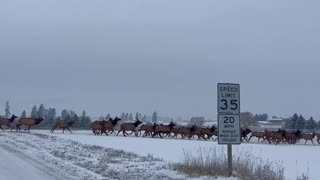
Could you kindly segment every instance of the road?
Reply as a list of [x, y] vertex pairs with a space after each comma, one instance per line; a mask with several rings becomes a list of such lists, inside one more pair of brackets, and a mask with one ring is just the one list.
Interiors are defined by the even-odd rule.
[[31, 180], [29, 179], [36, 180], [57, 180], [58, 178], [53, 174], [49, 172], [49, 169], [46, 169], [44, 165], [40, 162], [35, 160], [31, 157], [28, 156], [24, 153], [22, 153], [4, 144], [0, 144], [0, 179], [7, 180]]

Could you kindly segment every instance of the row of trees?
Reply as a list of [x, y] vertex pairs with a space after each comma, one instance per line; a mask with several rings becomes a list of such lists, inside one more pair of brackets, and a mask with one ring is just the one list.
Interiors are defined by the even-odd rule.
[[[26, 110], [25, 110], [21, 113], [20, 117], [25, 117], [36, 118], [40, 116], [41, 117], [45, 119], [39, 126], [44, 128], [47, 127], [51, 127], [58, 121], [63, 120], [68, 122], [71, 121], [75, 121], [74, 127], [77, 128], [88, 128], [90, 127], [91, 119], [88, 115], [87, 117], [86, 111], [82, 111], [82, 115], [78, 115], [75, 111], [64, 109], [62, 110], [60, 115], [58, 115], [56, 108], [47, 108], [42, 104], [39, 106], [34, 105], [31, 110], [29, 115], [28, 115]], [[133, 121], [137, 118], [143, 122], [147, 122], [151, 120], [152, 122], [156, 123], [158, 120], [157, 112], [154, 112], [151, 119], [150, 118], [148, 119], [146, 115], [142, 115], [142, 113], [137, 112], [134, 118], [132, 113], [122, 113], [120, 117], [123, 121]], [[9, 118], [11, 115], [9, 101], [6, 101], [5, 106], [5, 117]], [[101, 117], [99, 118], [100, 120], [105, 119], [109, 119], [111, 116], [109, 112], [105, 117]]]
[[[86, 111], [82, 111], [82, 115], [79, 115], [75, 112], [71, 110], [64, 109], [61, 111], [61, 115], [58, 115], [57, 112], [56, 108], [46, 108], [42, 103], [38, 108], [35, 104], [32, 108], [29, 115], [28, 115], [26, 110], [25, 110], [21, 113], [20, 117], [24, 118], [28, 117], [33, 118], [41, 117], [45, 119], [43, 122], [38, 125], [38, 127], [47, 128], [51, 127], [58, 121], [63, 120], [68, 122], [71, 121], [75, 121], [74, 127], [77, 128], [89, 128], [91, 123], [91, 121], [90, 117], [86, 115]], [[5, 115], [8, 119], [11, 116], [10, 107], [8, 100], [5, 105]]]
[[[89, 128], [91, 121], [90, 117], [86, 115], [86, 111], [82, 111], [82, 115], [78, 115], [75, 111], [64, 109], [61, 112], [61, 116], [57, 115], [57, 110], [54, 108], [46, 108], [42, 103], [39, 107], [33, 106], [31, 110], [29, 116], [25, 109], [19, 117], [27, 117], [36, 118], [40, 116], [46, 119], [38, 126], [43, 127], [50, 127], [60, 120], [71, 121], [75, 121], [74, 128]], [[304, 119], [303, 115], [299, 115], [296, 113], [291, 117], [283, 120], [285, 121], [284, 129], [298, 129], [313, 130], [320, 129], [320, 121], [316, 122], [311, 116], [309, 119]], [[252, 126], [256, 125], [258, 121], [265, 121], [269, 118], [267, 114], [253, 114], [249, 112], [242, 112], [240, 115], [241, 124], [246, 127]], [[134, 117], [132, 113], [125, 113], [123, 112], [120, 117], [124, 121], [134, 121], [136, 118], [144, 122], [148, 122], [157, 123], [158, 121], [158, 117], [157, 112], [153, 112], [152, 117], [148, 119], [146, 115], [142, 115], [141, 113], [137, 112]], [[189, 122], [193, 124], [202, 125], [205, 121], [204, 117], [193, 117]], [[7, 101], [5, 104], [5, 115], [8, 119], [11, 115], [9, 102]], [[100, 119], [109, 119], [111, 116], [109, 112], [105, 117], [100, 117]]]
[[307, 120], [302, 116], [304, 115], [298, 115], [296, 112], [292, 117], [285, 120], [285, 126], [283, 126], [287, 129], [298, 129], [303, 130], [301, 129], [309, 130], [313, 130], [320, 129], [320, 121], [318, 122], [317, 122], [311, 117]]
[[[312, 131], [315, 130], [320, 129], [320, 121], [315, 121], [312, 116], [308, 119], [306, 119], [302, 116], [304, 115], [298, 115], [296, 112], [292, 117], [284, 119], [283, 120], [284, 124], [285, 122], [284, 128], [287, 129], [293, 129], [308, 130]], [[266, 114], [259, 114], [253, 115], [252, 113], [248, 112], [244, 112], [240, 114], [240, 120], [243, 125], [247, 127], [256, 125], [258, 121], [265, 121], [268, 119], [268, 115]]]

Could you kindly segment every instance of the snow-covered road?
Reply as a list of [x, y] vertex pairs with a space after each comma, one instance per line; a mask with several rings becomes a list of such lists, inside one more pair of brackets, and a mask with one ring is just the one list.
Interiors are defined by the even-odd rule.
[[43, 179], [50, 180], [60, 180], [57, 176], [50, 173], [42, 167], [45, 167], [37, 161], [33, 159], [26, 154], [19, 152], [11, 147], [5, 144], [0, 143], [0, 158], [1, 156], [0, 167], [1, 171], [0, 175], [0, 179], [3, 180], [27, 180], [34, 179], [39, 180]]

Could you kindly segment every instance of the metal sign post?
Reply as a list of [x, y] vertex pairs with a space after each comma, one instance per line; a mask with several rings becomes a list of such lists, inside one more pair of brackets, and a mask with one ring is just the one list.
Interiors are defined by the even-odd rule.
[[228, 164], [228, 176], [231, 176], [233, 171], [232, 162], [232, 144], [241, 144], [240, 119], [240, 84], [222, 83], [218, 83], [218, 92], [217, 90], [218, 98], [218, 108], [217, 106], [218, 112], [218, 144], [227, 144]]

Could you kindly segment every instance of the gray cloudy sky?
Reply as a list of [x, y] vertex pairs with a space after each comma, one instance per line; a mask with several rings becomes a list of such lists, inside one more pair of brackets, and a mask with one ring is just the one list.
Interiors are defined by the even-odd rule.
[[[216, 87], [218, 82], [233, 82], [241, 84], [241, 110], [256, 113], [267, 113], [271, 115], [288, 116], [296, 112], [320, 119], [320, 44], [319, 1], [231, 1], [145, 0], [106, 1], [102, 0], [55, 0], [51, 1], [35, 0], [1, 0], [0, 8], [0, 109], [4, 109], [5, 100], [10, 100], [12, 112], [20, 115], [23, 109], [30, 110], [32, 106], [43, 103], [48, 107], [66, 108], [78, 111], [85, 109], [92, 116], [104, 115], [109, 112], [116, 116], [123, 112], [139, 112], [151, 114], [155, 109], [161, 115], [175, 117], [205, 116], [211, 119], [216, 117]], [[4, 114], [4, 110], [0, 110], [0, 114]]]

